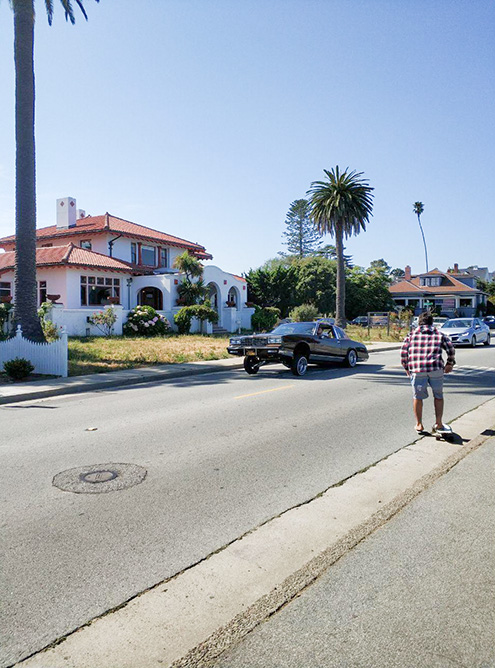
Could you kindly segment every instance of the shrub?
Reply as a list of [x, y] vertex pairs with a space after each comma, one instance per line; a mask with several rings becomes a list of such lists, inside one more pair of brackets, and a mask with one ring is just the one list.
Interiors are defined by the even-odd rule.
[[198, 318], [201, 322], [207, 321], [215, 323], [218, 322], [218, 315], [216, 311], [206, 304], [201, 305], [192, 305], [183, 307], [174, 317], [174, 321], [178, 328], [180, 334], [188, 334], [190, 330], [192, 318], [194, 317]]
[[165, 335], [170, 332], [170, 323], [165, 317], [157, 313], [155, 309], [149, 306], [137, 306], [129, 313], [128, 318], [123, 327], [123, 334], [129, 336], [145, 336], [149, 337]]
[[34, 371], [34, 367], [28, 359], [22, 358], [17, 358], [4, 362], [3, 366], [4, 370], [8, 377], [14, 380], [21, 380], [27, 377]]
[[306, 322], [315, 320], [318, 316], [318, 310], [315, 305], [309, 304], [302, 304], [296, 307], [290, 312], [289, 317], [293, 320], [297, 322]]
[[13, 308], [13, 304], [9, 303], [0, 303], [0, 333], [1, 333], [4, 323], [7, 321], [9, 313], [12, 309]]
[[112, 335], [114, 325], [117, 319], [117, 315], [114, 308], [111, 307], [101, 311], [93, 313], [91, 317], [88, 318], [88, 322], [99, 329], [104, 335], [108, 337]]
[[43, 333], [47, 342], [52, 342], [60, 338], [60, 333], [58, 327], [52, 321], [43, 319], [41, 322]]
[[280, 309], [273, 307], [268, 307], [262, 308], [257, 306], [255, 312], [252, 316], [251, 323], [254, 330], [261, 331], [268, 331], [274, 328], [280, 316]]

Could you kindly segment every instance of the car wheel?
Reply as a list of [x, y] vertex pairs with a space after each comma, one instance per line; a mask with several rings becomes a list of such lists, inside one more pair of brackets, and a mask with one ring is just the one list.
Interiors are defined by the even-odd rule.
[[485, 340], [484, 345], [489, 346], [490, 346], [491, 340], [490, 334], [489, 336], [488, 334], [486, 341]]
[[299, 354], [295, 356], [291, 366], [292, 373], [297, 376], [302, 376], [306, 373], [308, 365], [308, 361], [307, 357], [303, 354]]
[[353, 368], [356, 366], [358, 359], [356, 351], [354, 349], [350, 349], [347, 354], [344, 362], [347, 367]]
[[247, 373], [251, 375], [258, 373], [260, 367], [259, 363], [259, 359], [256, 357], [246, 356], [244, 359], [244, 368]]
[[470, 342], [471, 347], [475, 348], [477, 343], [476, 337], [474, 335], [471, 340], [471, 344]]

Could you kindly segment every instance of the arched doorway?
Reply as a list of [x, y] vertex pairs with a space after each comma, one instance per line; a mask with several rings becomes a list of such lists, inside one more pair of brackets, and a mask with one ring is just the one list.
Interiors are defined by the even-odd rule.
[[209, 283], [207, 287], [208, 287], [209, 299], [211, 303], [211, 307], [219, 314], [220, 298], [220, 292], [217, 285], [214, 283]]
[[138, 301], [139, 305], [144, 305], [153, 307], [156, 310], [163, 310], [163, 294], [159, 288], [153, 287], [145, 287], [140, 290], [138, 296]]

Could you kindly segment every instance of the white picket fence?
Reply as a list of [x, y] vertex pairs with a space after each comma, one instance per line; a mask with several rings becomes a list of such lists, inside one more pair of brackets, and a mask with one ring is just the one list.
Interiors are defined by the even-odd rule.
[[24, 358], [29, 360], [34, 367], [34, 373], [67, 377], [68, 375], [68, 342], [66, 330], [62, 329], [59, 340], [49, 343], [40, 343], [29, 341], [22, 336], [22, 329], [18, 324], [15, 336], [5, 341], [0, 341], [0, 369], [3, 369], [3, 362], [17, 358]]

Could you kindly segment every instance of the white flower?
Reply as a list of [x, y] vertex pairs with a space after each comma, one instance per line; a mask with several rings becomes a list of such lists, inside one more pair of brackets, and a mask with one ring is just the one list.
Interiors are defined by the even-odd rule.
[[145, 322], [144, 325], [145, 327], [149, 327], [149, 323], [147, 322]]

